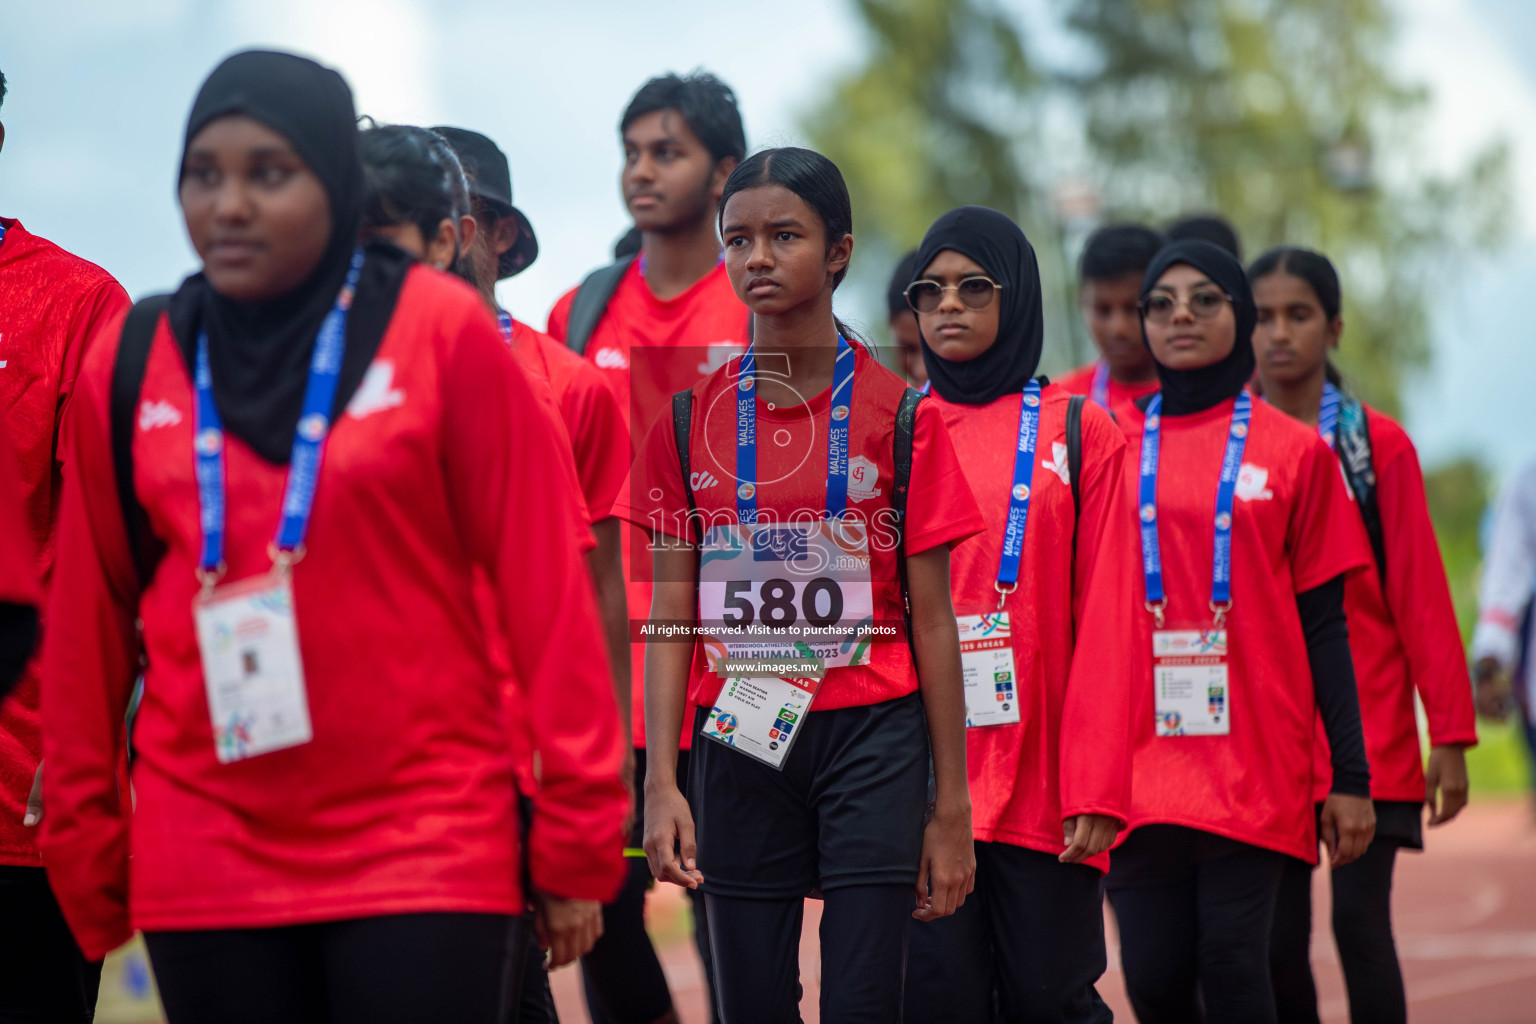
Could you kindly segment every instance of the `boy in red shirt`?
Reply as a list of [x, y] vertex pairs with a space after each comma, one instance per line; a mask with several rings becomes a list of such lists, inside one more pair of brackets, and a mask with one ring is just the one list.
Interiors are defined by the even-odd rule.
[[1069, 373], [1056, 383], [1072, 394], [1085, 395], [1112, 413], [1159, 388], [1154, 362], [1142, 341], [1138, 305], [1142, 274], [1164, 241], [1157, 233], [1141, 225], [1111, 225], [1095, 231], [1087, 241], [1080, 262], [1080, 306], [1100, 359]]
[[[128, 295], [106, 271], [27, 231], [18, 220], [0, 218], [0, 400], [14, 445], [32, 547], [38, 553], [37, 576], [46, 590], [53, 568], [61, 476], [57, 442], [61, 417], [71, 396], [87, 343], [99, 326], [127, 307]], [[66, 927], [47, 884], [33, 829], [43, 813], [35, 782], [40, 778], [41, 743], [38, 668], [34, 661], [11, 696], [0, 707], [0, 916], [12, 923], [0, 945], [0, 1017], [9, 1013], [74, 1014], [85, 1020], [94, 1009], [101, 965], [86, 962]], [[0, 104], [7, 90], [0, 74]]]
[[[628, 427], [646, 429], [675, 394], [746, 349], [749, 315], [731, 288], [723, 266], [715, 212], [727, 178], [746, 153], [744, 132], [733, 92], [712, 74], [697, 73], [682, 78], [672, 73], [650, 80], [634, 95], [620, 122], [625, 157], [620, 182], [626, 206], [642, 236], [639, 255], [594, 272], [557, 302], [549, 316], [548, 334], [597, 366], [615, 392]], [[641, 1024], [670, 1019], [671, 1002], [661, 969], [643, 929], [643, 902], [650, 875], [638, 861], [618, 902], [605, 913], [605, 934], [583, 964], [589, 980], [589, 1004], [598, 1020]], [[652, 605], [651, 569], [645, 532], [631, 526], [622, 532], [630, 616], [643, 617]], [[636, 828], [643, 819], [644, 718], [642, 657], [632, 661], [633, 742], [636, 749]], [[710, 969], [703, 923], [696, 930], [707, 977]], [[691, 746], [691, 729], [683, 729], [682, 745]], [[679, 764], [679, 779], [686, 773], [686, 754]]]

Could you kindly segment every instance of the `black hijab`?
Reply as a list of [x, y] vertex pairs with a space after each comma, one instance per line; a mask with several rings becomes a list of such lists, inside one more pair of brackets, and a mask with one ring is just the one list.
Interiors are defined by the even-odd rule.
[[[214, 396], [227, 431], [248, 443], [265, 461], [287, 464], [303, 399], [315, 338], [345, 279], [362, 222], [364, 194], [363, 165], [350, 88], [339, 74], [312, 61], [285, 53], [251, 50], [228, 58], [204, 81], [186, 124], [182, 165], [193, 138], [212, 121], [231, 114], [247, 115], [285, 137], [321, 182], [329, 198], [333, 229], [327, 246], [309, 279], [290, 292], [268, 300], [244, 303], [219, 295], [201, 272], [186, 279], [170, 301], [170, 323], [189, 370], [194, 367], [198, 332], [207, 329]], [[391, 317], [410, 259], [392, 246], [370, 244], [347, 323], [346, 347], [332, 419], [340, 414], [365, 375]]]
[[[1241, 265], [1232, 254], [1209, 242], [1195, 238], [1172, 243], [1159, 250], [1146, 270], [1139, 296], [1144, 300], [1164, 273], [1173, 265], [1184, 264], [1197, 269], [1232, 298], [1236, 329], [1231, 353], [1217, 363], [1190, 370], [1172, 370], [1157, 362], [1156, 370], [1161, 386], [1163, 414], [1172, 415], [1196, 413], [1236, 397], [1252, 378], [1256, 365], [1251, 339], [1256, 321], [1256, 308], [1247, 278]], [[1148, 344], [1144, 320], [1142, 329], [1144, 344]]]
[[961, 206], [941, 216], [929, 229], [917, 251], [913, 280], [919, 279], [942, 250], [953, 250], [976, 262], [1002, 286], [997, 340], [992, 347], [971, 361], [956, 362], [939, 357], [923, 339], [923, 358], [934, 391], [951, 403], [985, 405], [1007, 394], [1021, 392], [1037, 370], [1043, 347], [1043, 321], [1040, 277], [1034, 250], [1021, 229], [1006, 215], [980, 206]]

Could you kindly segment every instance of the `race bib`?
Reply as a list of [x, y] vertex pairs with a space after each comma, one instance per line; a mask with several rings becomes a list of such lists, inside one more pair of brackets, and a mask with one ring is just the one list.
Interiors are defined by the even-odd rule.
[[733, 677], [726, 680], [703, 728], [703, 735], [780, 770], [801, 728], [820, 682], [810, 678]]
[[1009, 612], [957, 616], [968, 728], [1019, 723], [1021, 719], [1014, 656], [1011, 640]]
[[874, 622], [867, 524], [841, 519], [779, 525], [734, 524], [710, 528], [700, 551], [699, 613], [701, 633], [713, 669], [724, 676], [720, 659], [753, 661], [790, 658], [816, 659], [825, 668], [868, 664], [870, 635]]
[[310, 742], [312, 733], [295, 618], [291, 582], [287, 574], [272, 574], [219, 588], [194, 602], [194, 616], [217, 755], [223, 764]]
[[1156, 630], [1153, 634], [1153, 670], [1155, 699], [1156, 733], [1157, 737], [1198, 736], [1224, 736], [1230, 733], [1230, 693], [1226, 629], [1198, 629]]

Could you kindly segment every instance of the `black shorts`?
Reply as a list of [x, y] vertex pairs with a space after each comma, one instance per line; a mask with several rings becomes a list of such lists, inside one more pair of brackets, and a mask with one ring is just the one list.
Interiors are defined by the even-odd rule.
[[784, 899], [854, 885], [915, 884], [918, 876], [930, 766], [928, 730], [920, 696], [916, 693], [874, 705], [811, 712], [781, 772], [703, 735], [708, 708], [696, 716], [688, 795], [696, 827], [699, 870], [704, 874], [703, 892], [726, 898]]

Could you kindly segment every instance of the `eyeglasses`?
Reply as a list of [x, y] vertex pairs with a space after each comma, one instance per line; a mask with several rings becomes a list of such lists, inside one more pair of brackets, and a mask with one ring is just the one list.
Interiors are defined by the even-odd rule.
[[954, 290], [962, 304], [969, 309], [980, 310], [989, 305], [1003, 285], [982, 274], [964, 278], [956, 284], [945, 285], [933, 280], [926, 279], [915, 281], [905, 289], [904, 295], [910, 307], [918, 313], [932, 313], [939, 307], [946, 292]]
[[1194, 318], [1201, 321], [1210, 321], [1218, 316], [1224, 304], [1234, 301], [1231, 296], [1222, 291], [1207, 288], [1194, 291], [1182, 302], [1169, 293], [1161, 292], [1149, 296], [1140, 303], [1139, 309], [1146, 321], [1159, 325], [1167, 324], [1172, 318], [1180, 305], [1185, 305]]

